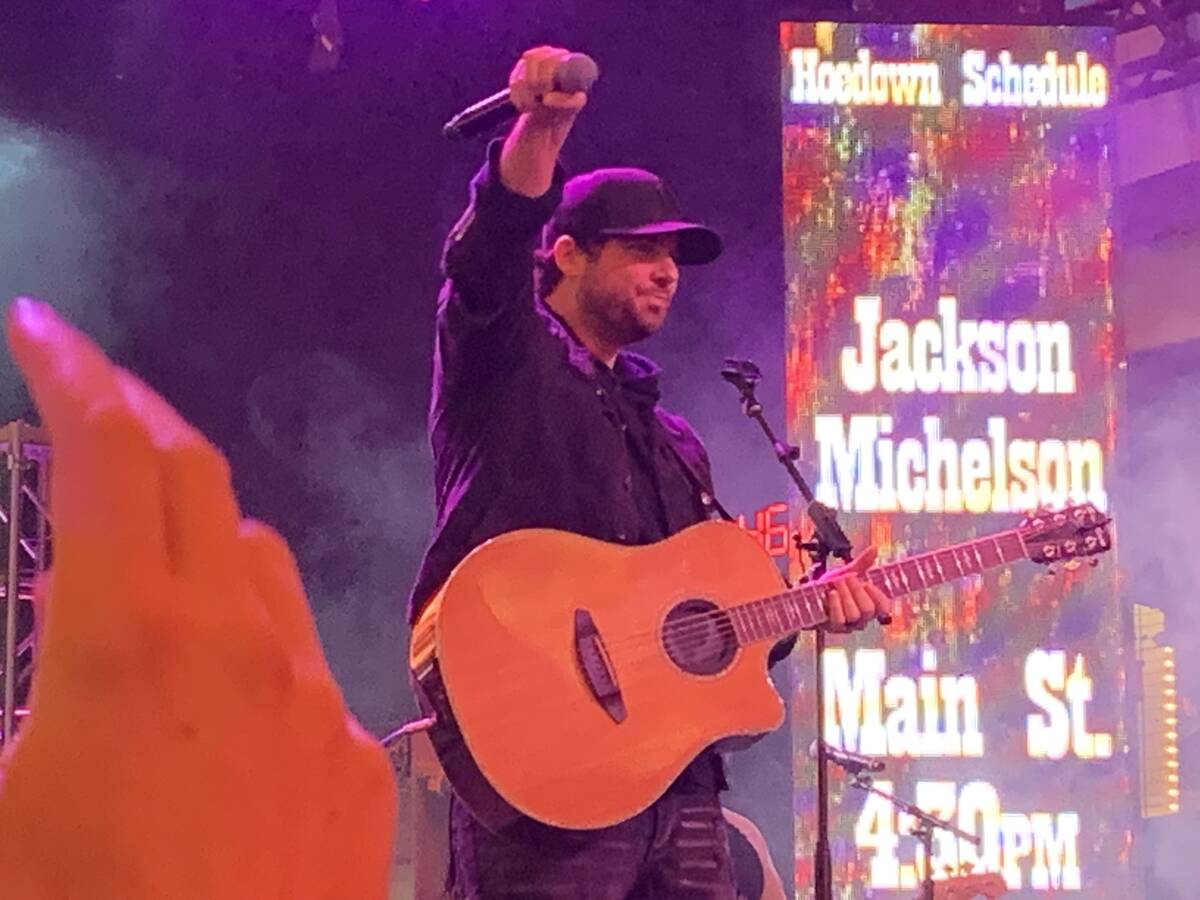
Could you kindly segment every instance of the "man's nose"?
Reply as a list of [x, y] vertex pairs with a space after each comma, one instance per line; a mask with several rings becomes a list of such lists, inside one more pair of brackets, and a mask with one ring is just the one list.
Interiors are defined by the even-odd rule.
[[673, 287], [678, 280], [679, 273], [677, 264], [671, 256], [665, 255], [658, 263], [653, 273], [652, 277], [656, 286], [665, 289]]

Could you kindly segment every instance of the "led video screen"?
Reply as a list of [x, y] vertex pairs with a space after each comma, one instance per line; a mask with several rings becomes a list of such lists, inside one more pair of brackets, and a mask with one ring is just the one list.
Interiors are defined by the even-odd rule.
[[[781, 25], [782, 172], [787, 286], [787, 392], [789, 431], [821, 501], [834, 507], [857, 549], [874, 543], [885, 559], [912, 557], [1014, 528], [1031, 511], [1085, 505], [1109, 516], [1118, 418], [1119, 350], [1112, 290], [1113, 33], [1106, 28], [786, 22]], [[1093, 897], [1127, 897], [1132, 798], [1126, 743], [1123, 631], [1112, 552], [1052, 568], [1005, 556], [941, 572], [963, 557], [933, 555], [920, 577], [937, 564], [945, 585], [904, 584], [891, 625], [831, 640], [825, 655], [824, 736], [831, 744], [885, 762], [874, 783], [981, 838], [980, 846], [940, 832], [934, 844], [934, 876], [996, 873], [1015, 897], [1062, 891]], [[908, 815], [832, 776], [830, 818], [835, 897], [916, 896], [924, 859]], [[816, 769], [806, 753], [816, 735], [810, 656], [797, 652], [794, 709], [798, 883], [802, 897], [812, 882]]]

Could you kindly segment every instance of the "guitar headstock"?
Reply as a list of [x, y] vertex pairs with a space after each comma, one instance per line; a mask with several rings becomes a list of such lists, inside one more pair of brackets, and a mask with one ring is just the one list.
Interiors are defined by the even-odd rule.
[[1037, 563], [1050, 564], [1097, 556], [1111, 549], [1112, 541], [1109, 526], [1111, 520], [1090, 503], [1067, 507], [1061, 510], [1038, 510], [1023, 519], [1017, 529], [1025, 546], [1029, 559]]
[[954, 876], [934, 883], [934, 900], [971, 900], [981, 895], [987, 898], [997, 898], [1007, 892], [1007, 886], [1002, 876], [998, 873], [980, 873]]

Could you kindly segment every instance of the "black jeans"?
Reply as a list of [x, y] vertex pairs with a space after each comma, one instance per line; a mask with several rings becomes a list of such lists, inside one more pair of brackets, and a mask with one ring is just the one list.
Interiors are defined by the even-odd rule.
[[730, 849], [723, 815], [716, 791], [671, 791], [639, 815], [617, 825], [595, 831], [569, 831], [526, 821], [498, 835], [478, 823], [461, 802], [452, 801], [451, 821], [453, 897], [463, 900], [648, 900], [652, 898], [687, 900], [736, 900]]

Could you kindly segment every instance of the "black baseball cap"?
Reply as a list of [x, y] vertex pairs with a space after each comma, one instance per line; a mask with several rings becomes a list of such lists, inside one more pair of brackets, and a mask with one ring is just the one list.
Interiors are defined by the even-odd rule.
[[543, 247], [550, 248], [558, 237], [565, 234], [582, 241], [626, 236], [674, 234], [678, 236], [677, 262], [686, 265], [704, 264], [714, 261], [722, 252], [722, 241], [717, 233], [703, 225], [684, 219], [674, 199], [660, 178], [649, 171], [635, 168], [604, 168], [574, 177], [566, 183], [562, 199], [543, 231]]

